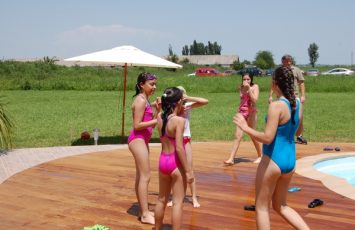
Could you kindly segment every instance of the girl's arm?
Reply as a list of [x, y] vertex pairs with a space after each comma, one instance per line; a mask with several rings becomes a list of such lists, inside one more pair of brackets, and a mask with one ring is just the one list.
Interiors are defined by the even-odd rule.
[[253, 129], [249, 127], [246, 121], [243, 116], [239, 113], [234, 117], [233, 122], [237, 125], [245, 132], [256, 139], [258, 141], [265, 144], [271, 144], [276, 134], [277, 129], [279, 122], [281, 111], [281, 109], [277, 102], [274, 102], [269, 106], [267, 122], [264, 132], [260, 132]]
[[250, 88], [248, 92], [251, 100], [254, 104], [256, 104], [259, 96], [259, 88], [257, 84], [255, 84], [251, 87]]
[[137, 99], [136, 97], [133, 107], [133, 129], [136, 131], [142, 130], [155, 125], [157, 124], [157, 120], [156, 118], [149, 121], [143, 122], [142, 122], [146, 105], [146, 101], [143, 99], [138, 97]]
[[191, 169], [188, 163], [187, 162], [186, 153], [183, 144], [183, 135], [185, 123], [185, 119], [181, 117], [177, 117], [175, 118], [177, 123], [176, 128], [175, 138], [176, 144], [176, 151], [177, 153], [182, 166], [186, 174], [187, 180], [188, 183], [192, 183], [194, 179], [194, 177]]
[[192, 102], [191, 108], [197, 108], [208, 104], [208, 99], [200, 97], [196, 97], [186, 96], [185, 98], [184, 96], [184, 101], [188, 102]]

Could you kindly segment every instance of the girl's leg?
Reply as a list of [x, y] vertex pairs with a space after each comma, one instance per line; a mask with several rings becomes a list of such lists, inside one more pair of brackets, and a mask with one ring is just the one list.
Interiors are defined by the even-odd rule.
[[162, 174], [163, 173], [159, 172], [159, 195], [157, 203], [155, 207], [155, 229], [158, 230], [162, 229], [165, 209], [170, 193], [171, 189], [172, 178], [168, 175]]
[[172, 220], [172, 225], [173, 225], [172, 229], [174, 230], [181, 229], [182, 223], [183, 202], [184, 200], [186, 188], [186, 179], [183, 170], [182, 170], [178, 168], [172, 173], [172, 189], [173, 193]]
[[148, 205], [148, 186], [150, 179], [149, 150], [143, 139], [136, 139], [129, 143], [129, 149], [133, 155], [135, 160], [136, 168], [136, 177], [135, 188], [140, 208], [141, 218], [141, 222], [145, 223], [154, 224], [154, 218], [151, 212], [149, 212]]
[[270, 221], [269, 212], [271, 199], [277, 182], [281, 174], [279, 167], [267, 156], [263, 154], [260, 164], [258, 165], [256, 177], [256, 218], [257, 230], [270, 230]]
[[243, 135], [243, 131], [236, 126], [235, 135], [235, 139], [233, 143], [233, 145], [230, 156], [227, 160], [224, 161], [225, 164], [229, 165], [233, 165], [234, 163], [234, 159], [237, 152]]
[[[247, 121], [250, 128], [256, 129], [257, 119], [257, 113], [255, 112], [252, 113], [251, 112]], [[255, 140], [254, 138], [250, 137], [254, 145], [257, 152], [258, 158], [253, 162], [255, 163], [259, 163], [261, 159], [262, 152], [261, 150], [260, 143]]]
[[293, 172], [287, 174], [283, 174], [278, 181], [275, 190], [272, 200], [273, 209], [278, 213], [291, 225], [296, 229], [305, 230], [309, 230], [310, 228], [309, 227], [303, 219], [295, 210], [288, 206], [287, 205], [287, 197], [288, 189], [293, 173]]
[[[193, 207], [196, 208], [200, 207], [200, 205], [197, 199], [196, 188], [196, 177], [195, 180], [191, 183], [189, 185], [192, 196]], [[185, 145], [186, 156], [187, 158], [187, 162], [192, 170], [193, 170], [193, 166], [192, 151], [192, 147], [190, 142]]]

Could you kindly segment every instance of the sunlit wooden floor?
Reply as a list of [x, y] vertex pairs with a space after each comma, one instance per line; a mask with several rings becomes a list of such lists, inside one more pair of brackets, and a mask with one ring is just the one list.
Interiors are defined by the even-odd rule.
[[[143, 225], [137, 219], [138, 209], [134, 189], [135, 168], [133, 158], [128, 150], [120, 150], [94, 153], [64, 158], [43, 164], [24, 171], [13, 176], [0, 185], [0, 229], [34, 229], [38, 230], [73, 229], [81, 229], [85, 226], [90, 226], [97, 224], [105, 225], [112, 230], [119, 229], [152, 229], [152, 225]], [[198, 195], [201, 207], [196, 209], [187, 201], [184, 206], [183, 229], [255, 229], [255, 212], [243, 210], [244, 205], [254, 204], [254, 179], [257, 165], [251, 162], [255, 157], [254, 149], [251, 143], [243, 142], [238, 154], [238, 163], [233, 166], [224, 166], [223, 161], [229, 154], [232, 142], [211, 142], [207, 143], [194, 143], [193, 148], [195, 175], [197, 180]], [[301, 214], [312, 229], [355, 229], [355, 201], [337, 194], [324, 187], [320, 182], [302, 177], [295, 174], [291, 185], [300, 187], [301, 191], [288, 194], [289, 205], [294, 208]], [[149, 198], [150, 208], [154, 209], [157, 197], [158, 185], [157, 162], [159, 156], [160, 146], [151, 147], [151, 160], [152, 176], [149, 188]], [[311, 143], [307, 145], [297, 145], [298, 151], [298, 158], [320, 153], [325, 145], [321, 143]], [[273, 229], [292, 229], [287, 223], [272, 211], [271, 221]], [[311, 209], [307, 207], [308, 203], [315, 198], [319, 198], [325, 201], [324, 205]], [[170, 221], [171, 209], [167, 207], [164, 221], [166, 229], [171, 229]], [[355, 144], [337, 144], [344, 151], [355, 151]]]

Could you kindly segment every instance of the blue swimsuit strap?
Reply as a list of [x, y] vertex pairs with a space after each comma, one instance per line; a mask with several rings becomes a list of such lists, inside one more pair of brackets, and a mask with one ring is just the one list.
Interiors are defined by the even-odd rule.
[[[292, 111], [292, 110], [290, 102], [285, 98], [279, 98], [280, 101], [284, 101], [288, 106], [290, 110], [291, 113]], [[299, 101], [300, 100], [296, 99], [296, 111], [298, 109], [299, 105]]]
[[285, 98], [279, 98], [280, 101], [284, 101], [288, 106], [291, 111], [291, 106], [289, 101]]
[[[285, 98], [279, 98], [280, 101], [284, 101], [288, 106], [290, 111], [290, 115], [292, 116], [292, 110], [290, 102]], [[291, 118], [292, 120], [291, 116], [290, 119], [285, 123], [280, 126], [282, 126], [286, 125], [291, 122]], [[297, 100], [296, 101], [296, 111], [299, 106], [299, 104]], [[293, 137], [289, 138], [292, 139], [292, 138]]]

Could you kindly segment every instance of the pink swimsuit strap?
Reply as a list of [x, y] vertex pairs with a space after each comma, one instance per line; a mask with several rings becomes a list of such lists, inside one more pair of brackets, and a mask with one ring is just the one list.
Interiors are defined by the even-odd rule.
[[[135, 139], [139, 138], [144, 140], [146, 144], [148, 144], [152, 135], [153, 131], [153, 127], [149, 127], [147, 128], [142, 130], [136, 131], [133, 129], [132, 129], [128, 138], [128, 144]], [[148, 101], [147, 101], [144, 113], [142, 120], [144, 122], [149, 121], [153, 119], [153, 111], [152, 107]]]
[[252, 113], [257, 112], [257, 111], [253, 104], [252, 105], [251, 99], [248, 93], [244, 92], [243, 93], [241, 89], [240, 92], [240, 100], [239, 113], [240, 113], [244, 116], [245, 120], [246, 118], [247, 120], [251, 112]]

